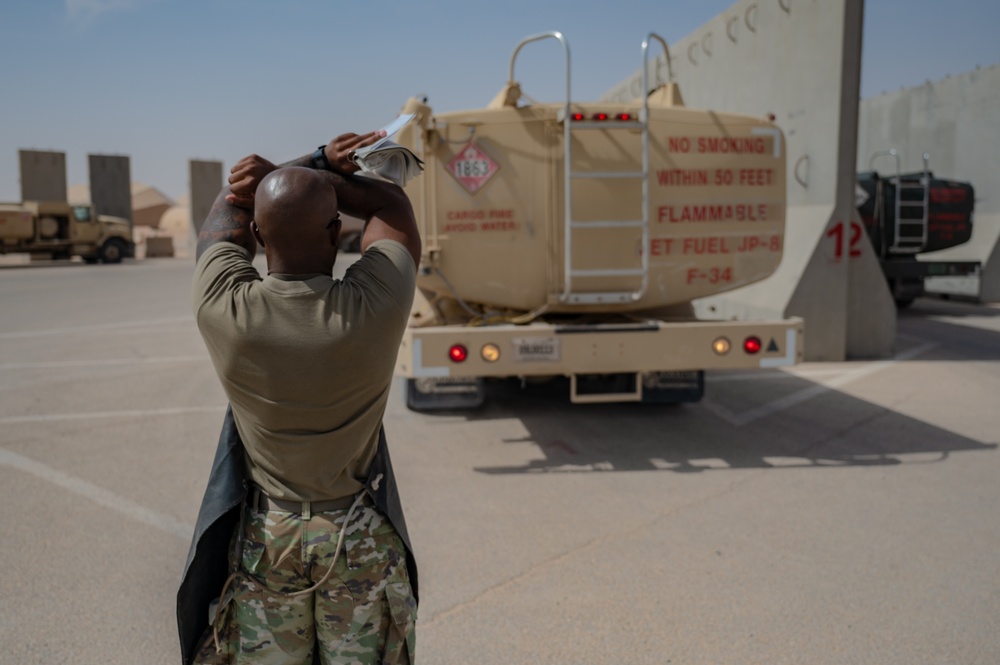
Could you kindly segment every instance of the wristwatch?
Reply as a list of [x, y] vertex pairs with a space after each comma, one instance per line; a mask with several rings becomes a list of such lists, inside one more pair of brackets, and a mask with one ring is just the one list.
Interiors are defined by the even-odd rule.
[[317, 149], [312, 155], [311, 157], [314, 168], [322, 170], [332, 170], [332, 167], [325, 154], [325, 146], [321, 145]]

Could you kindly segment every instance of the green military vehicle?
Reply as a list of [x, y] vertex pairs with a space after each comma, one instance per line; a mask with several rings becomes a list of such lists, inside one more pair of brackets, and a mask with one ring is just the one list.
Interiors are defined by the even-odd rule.
[[120, 263], [123, 258], [134, 256], [135, 247], [129, 223], [126, 219], [98, 214], [91, 205], [74, 205], [64, 202], [25, 201], [21, 203], [0, 203], [0, 254], [15, 253], [28, 253], [34, 256], [47, 255], [55, 259], [66, 259], [79, 255], [88, 263]]

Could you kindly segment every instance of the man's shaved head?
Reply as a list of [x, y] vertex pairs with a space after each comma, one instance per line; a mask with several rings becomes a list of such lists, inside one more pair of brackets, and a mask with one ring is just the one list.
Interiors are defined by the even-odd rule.
[[332, 221], [339, 217], [337, 197], [333, 186], [317, 171], [301, 167], [287, 167], [274, 170], [262, 179], [255, 193], [255, 221], [258, 228], [258, 239], [264, 247], [268, 262], [269, 272], [302, 273], [317, 272], [330, 273], [336, 256], [336, 245], [340, 224], [331, 225]]

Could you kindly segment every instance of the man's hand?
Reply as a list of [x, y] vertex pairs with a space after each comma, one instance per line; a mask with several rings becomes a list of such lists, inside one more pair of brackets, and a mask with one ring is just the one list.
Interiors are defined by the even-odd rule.
[[331, 166], [335, 170], [345, 174], [352, 174], [361, 170], [354, 161], [354, 153], [357, 149], [371, 145], [386, 136], [384, 129], [360, 135], [349, 133], [345, 133], [331, 140], [324, 150], [325, 155]]
[[278, 167], [272, 163], [256, 154], [252, 154], [241, 159], [231, 170], [231, 174], [228, 179], [231, 193], [225, 197], [226, 202], [234, 206], [251, 209], [254, 207], [255, 191], [263, 178]]

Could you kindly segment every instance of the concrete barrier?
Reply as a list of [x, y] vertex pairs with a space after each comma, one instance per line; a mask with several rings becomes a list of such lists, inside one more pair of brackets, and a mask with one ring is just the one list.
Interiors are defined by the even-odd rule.
[[[788, 210], [783, 260], [776, 273], [763, 282], [694, 303], [699, 315], [741, 319], [801, 316], [805, 321], [805, 359], [836, 361], [849, 357], [879, 357], [891, 354], [895, 333], [895, 306], [854, 207], [863, 0], [743, 0], [670, 48], [673, 80], [678, 83], [687, 106], [763, 116], [772, 114], [784, 133], [788, 170]], [[604, 96], [607, 100], [626, 101], [641, 95], [640, 70]], [[651, 63], [665, 80], [668, 75], [664, 58]]]
[[154, 236], [150, 235], [145, 238], [145, 258], [170, 257], [175, 256], [173, 238], [170, 236]]
[[131, 227], [133, 220], [131, 185], [130, 159], [128, 156], [114, 155], [99, 155], [89, 154], [88, 158], [90, 193], [90, 198], [99, 214], [120, 217], [128, 220]]
[[18, 150], [19, 160], [21, 195], [21, 200], [50, 201], [67, 201], [67, 178], [65, 153], [49, 151]]
[[[921, 256], [927, 260], [981, 261], [983, 267], [978, 286], [978, 297], [985, 301], [1000, 302], [1000, 64], [861, 101], [857, 165], [859, 170], [868, 170], [869, 158], [874, 152], [894, 148], [900, 153], [902, 171], [913, 172], [923, 170], [922, 154], [927, 151], [931, 169], [938, 177], [970, 182], [976, 190], [976, 208], [974, 213], [972, 238], [967, 244]], [[967, 280], [940, 278], [928, 284], [928, 288], [964, 296], [973, 295]]]

